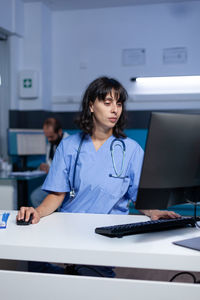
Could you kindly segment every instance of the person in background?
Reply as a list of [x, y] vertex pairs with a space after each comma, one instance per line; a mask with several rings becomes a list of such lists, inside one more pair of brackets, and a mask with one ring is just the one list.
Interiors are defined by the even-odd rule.
[[[31, 213], [33, 215], [32, 224], [38, 223], [42, 217], [49, 215], [59, 208], [61, 212], [104, 214], [128, 214], [128, 203], [130, 199], [134, 202], [136, 199], [143, 158], [143, 151], [137, 142], [127, 137], [123, 131], [125, 124], [125, 102], [127, 99], [127, 93], [123, 86], [115, 79], [106, 77], [100, 77], [93, 81], [88, 87], [83, 95], [82, 108], [78, 124], [81, 132], [63, 139], [57, 149], [49, 172], [43, 185], [43, 189], [49, 193], [40, 206], [35, 209], [32, 207], [21, 207], [17, 216], [18, 220], [23, 219], [25, 215], [27, 221]], [[66, 268], [66, 273], [89, 276], [115, 277], [114, 268], [99, 266], [73, 265]], [[152, 219], [167, 218], [175, 218], [180, 216], [171, 211], [149, 210], [143, 210], [142, 213], [148, 216]], [[50, 264], [46, 264], [42, 271], [46, 272], [53, 272]], [[64, 273], [64, 270], [54, 270], [59, 273]], [[77, 161], [77, 153], [79, 154]]]
[[[43, 129], [44, 133], [48, 141], [46, 153], [46, 159], [45, 163], [41, 163], [39, 167], [40, 170], [45, 172], [48, 173], [57, 147], [62, 139], [68, 136], [68, 134], [62, 130], [61, 124], [58, 119], [52, 118], [48, 118], [44, 121], [43, 125]], [[38, 207], [47, 195], [48, 193], [45, 191], [43, 191], [41, 186], [40, 186], [34, 190], [31, 194], [30, 199], [31, 206], [36, 207], [34, 208]]]

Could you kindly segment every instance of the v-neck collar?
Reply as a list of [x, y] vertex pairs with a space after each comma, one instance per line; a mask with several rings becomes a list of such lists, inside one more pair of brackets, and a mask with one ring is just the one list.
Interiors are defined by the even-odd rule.
[[99, 148], [97, 151], [95, 147], [92, 139], [90, 135], [89, 138], [89, 139], [91, 146], [91, 147], [95, 153], [98, 153], [104, 150], [101, 149], [104, 149], [109, 141], [113, 138], [113, 135], [111, 135]]

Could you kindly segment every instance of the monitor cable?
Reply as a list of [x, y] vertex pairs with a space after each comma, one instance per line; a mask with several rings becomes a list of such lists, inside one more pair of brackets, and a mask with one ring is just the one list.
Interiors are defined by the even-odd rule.
[[194, 212], [195, 226], [199, 228], [200, 228], [200, 225], [198, 224], [197, 215], [197, 207], [200, 206], [200, 203], [194, 202], [193, 201], [194, 208]]
[[189, 275], [191, 278], [192, 276], [193, 282], [194, 283], [196, 284], [197, 282], [199, 285], [200, 281], [200, 280], [197, 280], [195, 275], [193, 273], [189, 272], [185, 272], [187, 271], [183, 272], [180, 272], [174, 275], [169, 281], [169, 282], [173, 282], [175, 278], [176, 279], [178, 276], [185, 275]]

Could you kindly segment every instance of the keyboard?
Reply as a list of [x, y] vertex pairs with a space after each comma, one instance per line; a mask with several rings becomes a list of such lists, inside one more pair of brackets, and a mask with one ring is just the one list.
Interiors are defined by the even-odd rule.
[[153, 220], [142, 222], [133, 223], [127, 224], [117, 225], [102, 227], [98, 227], [95, 229], [95, 233], [109, 237], [122, 237], [128, 235], [132, 235], [141, 233], [145, 233], [158, 231], [174, 229], [185, 227], [194, 227], [196, 222], [196, 221], [200, 221], [200, 217], [197, 217], [195, 222], [194, 217], [179, 217], [181, 218], [171, 219], [165, 219]]

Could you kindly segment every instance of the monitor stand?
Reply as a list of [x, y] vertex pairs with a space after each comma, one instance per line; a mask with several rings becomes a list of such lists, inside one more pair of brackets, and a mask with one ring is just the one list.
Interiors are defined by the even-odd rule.
[[[184, 247], [189, 248], [191, 249], [200, 251], [200, 236], [198, 237], [196, 237], [182, 240], [176, 241], [173, 242], [173, 244]], [[200, 225], [198, 225], [197, 220], [197, 206], [200, 206], [200, 202], [199, 204], [198, 201], [190, 201], [188, 200], [187, 202], [193, 205], [194, 205], [194, 218], [196, 221], [196, 227], [199, 228], [200, 228]]]
[[20, 168], [19, 166], [20, 170], [21, 171], [27, 171], [27, 156], [23, 155], [21, 156], [20, 157]]
[[191, 238], [177, 241], [173, 242], [173, 244], [184, 247], [189, 248], [191, 249], [200, 251], [200, 237], [194, 237], [196, 238]]

